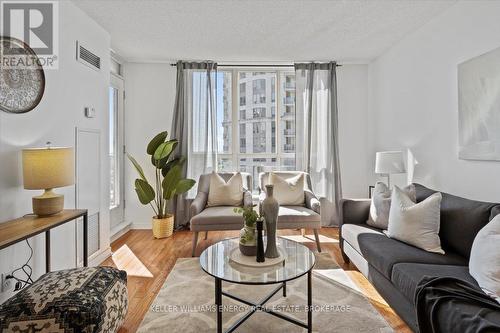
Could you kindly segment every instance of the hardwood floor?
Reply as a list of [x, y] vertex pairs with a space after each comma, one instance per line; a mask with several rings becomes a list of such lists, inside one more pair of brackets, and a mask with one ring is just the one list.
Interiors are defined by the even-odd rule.
[[[142, 319], [164, 282], [167, 276], [178, 258], [190, 257], [192, 233], [188, 231], [179, 231], [169, 238], [160, 240], [154, 239], [150, 230], [131, 230], [111, 244], [113, 253], [126, 245], [154, 277], [128, 276], [129, 308], [128, 314], [124, 324], [120, 330], [120, 333], [136, 331]], [[345, 264], [342, 259], [338, 242], [338, 228], [323, 228], [321, 231], [322, 251], [328, 251], [337, 262], [360, 288], [373, 305], [397, 332], [412, 333], [408, 327], [387, 304], [361, 273], [358, 272], [354, 266]], [[227, 231], [225, 232], [209, 232], [207, 241], [201, 236], [199, 241], [196, 254], [199, 255], [208, 246], [222, 239], [239, 235], [237, 231]], [[300, 231], [286, 230], [277, 232], [280, 236], [301, 236]], [[305, 236], [309, 241], [304, 243], [312, 249], [315, 249], [314, 236], [308, 231]], [[137, 268], [137, 259], [128, 265], [140, 275], [144, 272], [144, 267]], [[116, 266], [112, 258], [108, 258], [101, 265]], [[143, 276], [149, 276], [146, 272]], [[122, 266], [125, 261], [121, 260]]]

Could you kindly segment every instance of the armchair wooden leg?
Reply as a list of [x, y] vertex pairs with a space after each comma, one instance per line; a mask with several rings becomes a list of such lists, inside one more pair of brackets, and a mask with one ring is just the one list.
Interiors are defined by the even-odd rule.
[[318, 252], [321, 252], [321, 247], [319, 238], [318, 229], [313, 229], [316, 242]]
[[205, 232], [204, 240], [207, 240], [208, 236], [208, 231]]
[[193, 235], [192, 246], [192, 257], [195, 257], [195, 252], [197, 244], [199, 231], [195, 231]]

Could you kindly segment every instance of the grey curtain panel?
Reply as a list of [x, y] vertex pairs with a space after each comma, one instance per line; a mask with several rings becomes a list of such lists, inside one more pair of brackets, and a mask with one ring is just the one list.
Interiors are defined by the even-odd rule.
[[[217, 64], [211, 61], [197, 62], [191, 62], [177, 61], [177, 68], [176, 95], [175, 101], [171, 132], [171, 138], [177, 138], [179, 142], [176, 152], [176, 157], [183, 156], [187, 158], [183, 172], [185, 177], [196, 179], [202, 174], [217, 170], [217, 141], [215, 87]], [[197, 186], [183, 196], [178, 197], [172, 201], [172, 210], [175, 216], [176, 227], [185, 226], [189, 221], [189, 205], [196, 192]]]
[[336, 61], [326, 63], [295, 63], [296, 81], [296, 123], [297, 131], [296, 154], [296, 164], [298, 169], [306, 171], [310, 174], [314, 192], [322, 198], [322, 223], [325, 227], [338, 225], [339, 205], [342, 194], [341, 176], [339, 158], [337, 88]]

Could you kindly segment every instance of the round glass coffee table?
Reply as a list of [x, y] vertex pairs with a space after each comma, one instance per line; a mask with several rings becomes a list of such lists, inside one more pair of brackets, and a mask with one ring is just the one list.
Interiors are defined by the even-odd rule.
[[[239, 238], [233, 238], [224, 240], [212, 245], [203, 251], [200, 257], [200, 265], [205, 272], [215, 278], [215, 302], [217, 310], [217, 332], [222, 333], [222, 295], [252, 307], [251, 309], [225, 332], [233, 332], [256, 311], [265, 312], [304, 328], [312, 333], [312, 293], [311, 276], [315, 261], [314, 253], [307, 247], [297, 242], [278, 237], [277, 244], [285, 252], [285, 260], [281, 263], [272, 266], [262, 267], [255, 267], [245, 266], [236, 263], [230, 259], [231, 252], [239, 247]], [[265, 303], [281, 290], [286, 298], [286, 283], [307, 274], [307, 324], [285, 314], [266, 308]], [[245, 285], [259, 285], [280, 284], [271, 293], [256, 303], [245, 300], [222, 290], [222, 281]]]

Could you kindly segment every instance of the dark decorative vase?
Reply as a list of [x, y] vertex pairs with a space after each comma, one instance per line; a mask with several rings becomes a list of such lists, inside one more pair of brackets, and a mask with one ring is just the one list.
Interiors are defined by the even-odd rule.
[[257, 223], [257, 252], [256, 261], [259, 262], [265, 262], [264, 244], [263, 241], [263, 220], [257, 220], [256, 225]]
[[267, 242], [265, 257], [270, 258], [276, 258], [280, 255], [277, 248], [276, 243], [276, 234], [278, 218], [279, 208], [279, 204], [277, 200], [273, 197], [273, 185], [266, 185], [266, 197], [262, 203], [262, 211], [266, 222]]

